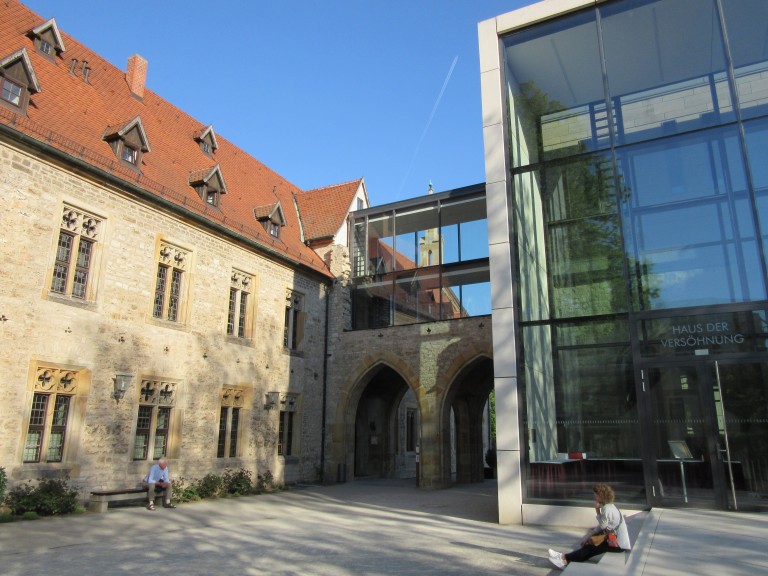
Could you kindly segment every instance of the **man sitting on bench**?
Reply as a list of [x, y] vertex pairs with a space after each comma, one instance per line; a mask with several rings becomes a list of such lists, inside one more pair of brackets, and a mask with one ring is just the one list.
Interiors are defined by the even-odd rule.
[[163, 506], [166, 508], [177, 508], [171, 503], [172, 491], [172, 487], [167, 466], [167, 459], [163, 457], [155, 464], [151, 468], [148, 474], [143, 480], [143, 485], [148, 488], [148, 501], [147, 510], [155, 510], [154, 502], [156, 490], [163, 489]]

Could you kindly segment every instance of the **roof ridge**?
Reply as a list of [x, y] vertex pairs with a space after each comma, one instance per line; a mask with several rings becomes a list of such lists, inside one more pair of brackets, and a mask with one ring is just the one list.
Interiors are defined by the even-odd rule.
[[335, 184], [332, 184], [308, 190], [304, 190], [301, 192], [305, 193], [321, 191], [326, 189], [338, 187], [361, 182], [365, 177], [360, 177], [355, 179]]

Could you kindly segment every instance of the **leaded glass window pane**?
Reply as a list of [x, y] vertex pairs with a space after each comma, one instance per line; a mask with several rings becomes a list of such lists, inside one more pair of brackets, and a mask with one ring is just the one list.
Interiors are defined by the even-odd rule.
[[227, 334], [232, 335], [234, 334], [235, 326], [235, 314], [236, 310], [237, 290], [235, 289], [230, 289], [228, 311], [227, 330]]
[[163, 457], [167, 455], [167, 446], [170, 423], [170, 416], [171, 408], [161, 407], [156, 410], [158, 410], [157, 421], [155, 433], [153, 458], [156, 459]]
[[168, 314], [168, 320], [177, 322], [179, 310], [179, 300], [181, 283], [182, 271], [177, 269], [173, 269], [172, 272], [171, 287], [171, 291], [169, 299]]
[[241, 292], [240, 297], [240, 303], [238, 321], [238, 336], [242, 338], [246, 336], [246, 322], [247, 312], [248, 294], [244, 292]]
[[62, 293], [66, 293], [67, 284], [67, 280], [72, 253], [73, 238], [71, 235], [61, 232], [59, 236], [51, 288], [52, 292]]
[[85, 298], [89, 272], [91, 263], [91, 258], [93, 243], [81, 238], [78, 247], [78, 252], [75, 270], [73, 289], [73, 297], [81, 298]]
[[134, 460], [145, 460], [148, 454], [148, 450], [152, 413], [153, 407], [143, 405], [139, 407], [137, 422], [137, 427], [136, 436], [134, 444]]
[[164, 307], [166, 286], [168, 271], [168, 267], [160, 264], [157, 271], [156, 286], [153, 310], [153, 316], [156, 318], [163, 318]]
[[38, 462], [40, 457], [40, 452], [42, 441], [42, 431], [36, 430], [30, 430], [27, 435], [25, 445], [23, 458], [25, 462]]
[[225, 455], [226, 445], [226, 435], [229, 407], [220, 407], [220, 417], [217, 448], [217, 457], [222, 459]]
[[230, 428], [230, 436], [229, 453], [229, 457], [235, 457], [237, 454], [237, 450], [238, 434], [239, 424], [240, 408], [232, 408], [232, 418]]

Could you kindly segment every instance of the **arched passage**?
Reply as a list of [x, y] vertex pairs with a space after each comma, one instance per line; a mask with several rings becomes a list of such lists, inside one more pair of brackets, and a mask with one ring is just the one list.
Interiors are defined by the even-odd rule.
[[441, 413], [441, 422], [443, 445], [443, 476], [447, 479], [452, 478], [452, 457], [455, 458], [455, 483], [481, 482], [484, 478], [485, 456], [483, 436], [484, 408], [493, 389], [493, 361], [486, 357], [479, 357], [466, 365], [459, 373], [447, 390]]
[[361, 390], [355, 411], [354, 426], [354, 477], [374, 476], [384, 478], [390, 478], [398, 475], [398, 462], [402, 463], [403, 452], [408, 446], [402, 435], [408, 433], [407, 425], [411, 425], [416, 429], [414, 422], [403, 421], [399, 411], [403, 399], [409, 391], [409, 386], [402, 376], [392, 368], [383, 364], [372, 369], [360, 383]]

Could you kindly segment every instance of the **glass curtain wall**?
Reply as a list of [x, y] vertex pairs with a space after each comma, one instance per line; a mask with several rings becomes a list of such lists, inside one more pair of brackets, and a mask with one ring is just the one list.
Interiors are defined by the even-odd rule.
[[488, 259], [488, 235], [484, 191], [478, 194], [475, 189], [472, 194], [451, 192], [428, 196], [421, 202], [412, 200], [384, 210], [369, 210], [353, 214], [353, 329], [364, 329], [454, 319], [491, 313]]
[[[517, 256], [516, 292], [521, 351], [520, 372], [529, 498], [590, 500], [592, 482], [612, 480], [622, 501], [647, 501], [640, 407], [637, 398], [639, 366], [634, 323], [645, 314], [690, 307], [733, 306], [766, 300], [764, 242], [768, 227], [768, 165], [763, 160], [768, 149], [768, 2], [753, 0], [615, 0], [511, 33], [503, 38], [509, 147]], [[715, 381], [703, 368], [702, 382]]]

